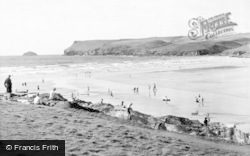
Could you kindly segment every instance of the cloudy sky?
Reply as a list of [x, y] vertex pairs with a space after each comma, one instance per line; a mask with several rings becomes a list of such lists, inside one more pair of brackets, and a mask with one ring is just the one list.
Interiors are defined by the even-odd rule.
[[250, 0], [0, 0], [0, 55], [20, 55], [28, 51], [33, 51], [39, 54], [63, 54], [64, 49], [70, 46], [76, 40], [110, 39], [133, 38], [155, 37], [168, 36], [177, 36], [179, 35], [186, 36], [189, 29], [188, 24], [189, 19], [200, 16], [204, 18], [209, 18], [222, 13], [232, 12], [230, 17], [232, 21], [237, 23], [236, 31], [240, 33], [250, 32]]

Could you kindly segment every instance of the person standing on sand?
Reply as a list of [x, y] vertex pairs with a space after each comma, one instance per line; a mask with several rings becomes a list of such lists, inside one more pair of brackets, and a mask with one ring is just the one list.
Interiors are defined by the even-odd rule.
[[204, 98], [202, 96], [201, 103], [202, 101], [202, 106], [204, 106]]
[[150, 91], [151, 87], [152, 86], [148, 85], [149, 89], [149, 97], [151, 97]]
[[156, 90], [157, 92], [156, 84], [154, 82], [153, 93], [154, 91], [154, 96], [156, 96]]
[[53, 100], [55, 95], [56, 88], [52, 88], [54, 89], [51, 91], [50, 90], [49, 100]]
[[7, 100], [10, 100], [11, 95], [12, 91], [12, 82], [10, 78], [11, 78], [11, 76], [10, 74], [6, 80], [5, 79], [4, 85], [6, 88], [7, 96]]

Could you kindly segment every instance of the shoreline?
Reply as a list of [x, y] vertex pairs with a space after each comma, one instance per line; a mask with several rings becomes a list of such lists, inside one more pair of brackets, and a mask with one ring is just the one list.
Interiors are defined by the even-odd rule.
[[[31, 92], [49, 92], [53, 87], [57, 88], [59, 93], [69, 99], [73, 91], [80, 93], [79, 98], [96, 103], [103, 99], [107, 103], [111, 103], [115, 105], [120, 105], [121, 101], [124, 101], [126, 106], [133, 102], [133, 109], [148, 114], [158, 117], [168, 115], [182, 116], [194, 120], [203, 121], [206, 113], [210, 113], [213, 117], [211, 122], [220, 122], [229, 125], [245, 122], [238, 127], [245, 132], [250, 132], [250, 121], [248, 117], [243, 115], [250, 115], [248, 111], [250, 95], [248, 92], [248, 84], [250, 84], [248, 72], [250, 64], [249, 59], [242, 59], [226, 57], [190, 57], [186, 58], [175, 58], [171, 60], [152, 59], [124, 61], [114, 60], [106, 64], [98, 60], [93, 61], [93, 63], [83, 62], [80, 64], [70, 64], [66, 66], [54, 66], [25, 69], [23, 67], [17, 68], [14, 72], [7, 69], [0, 68], [1, 75], [7, 75], [10, 71], [13, 75], [13, 91], [18, 90], [28, 90]], [[197, 107], [195, 101], [195, 97], [199, 94], [205, 98], [205, 107]], [[148, 85], [153, 85], [155, 82], [157, 86], [157, 94], [155, 97], [151, 89], [150, 95], [148, 89]], [[172, 100], [167, 106], [161, 99], [166, 95]], [[132, 88], [136, 86], [140, 88], [139, 95], [133, 94]], [[201, 116], [193, 116], [190, 114], [198, 109]], [[108, 88], [112, 90], [114, 97], [107, 95]], [[82, 95], [87, 93], [87, 86], [90, 86], [90, 96]], [[27, 82], [29, 86], [25, 87], [21, 86], [21, 82]], [[45, 78], [45, 83], [41, 83], [42, 78]], [[4, 92], [4, 88], [0, 88], [0, 92]], [[237, 67], [223, 69], [229, 66]], [[38, 84], [41, 90], [36, 90]], [[5, 81], [3, 76], [0, 81]], [[230, 114], [236, 114], [230, 118]], [[91, 74], [85, 73], [91, 71]], [[159, 71], [167, 71], [165, 72], [157, 72]]]

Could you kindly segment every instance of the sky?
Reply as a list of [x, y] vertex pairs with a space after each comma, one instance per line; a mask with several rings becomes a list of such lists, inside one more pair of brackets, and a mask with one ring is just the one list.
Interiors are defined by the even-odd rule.
[[209, 18], [224, 13], [231, 12], [231, 21], [237, 23], [236, 32], [241, 33], [250, 32], [250, 0], [0, 0], [0, 55], [21, 55], [25, 52], [30, 51], [36, 52], [38, 55], [57, 54], [62, 54], [65, 49], [72, 45], [74, 41], [102, 39], [113, 39], [136, 38], [156, 37], [179, 36], [187, 36], [189, 29], [188, 22], [191, 18], [195, 18], [200, 16], [204, 18]]

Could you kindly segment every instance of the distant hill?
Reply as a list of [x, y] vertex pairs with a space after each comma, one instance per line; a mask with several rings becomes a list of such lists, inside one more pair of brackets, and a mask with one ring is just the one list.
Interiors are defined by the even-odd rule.
[[22, 55], [25, 56], [36, 56], [38, 55], [34, 52], [28, 51], [30, 52], [26, 52]]
[[241, 46], [237, 48], [234, 48], [226, 50], [222, 52], [222, 55], [236, 56], [249, 57], [250, 55], [250, 44], [246, 44], [246, 45]]
[[138, 39], [132, 39], [110, 40], [97, 40], [79, 41], [75, 41], [72, 46], [71, 46], [64, 51], [64, 55], [134, 55], [145, 56], [149, 55], [172, 56], [177, 56], [200, 55], [226, 55], [230, 53], [224, 51], [237, 48], [245, 45], [250, 44], [250, 33], [246, 33], [242, 34], [237, 34], [225, 36], [220, 37], [208, 40], [191, 40], [187, 36], [163, 37], [157, 37]]

